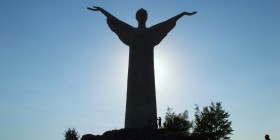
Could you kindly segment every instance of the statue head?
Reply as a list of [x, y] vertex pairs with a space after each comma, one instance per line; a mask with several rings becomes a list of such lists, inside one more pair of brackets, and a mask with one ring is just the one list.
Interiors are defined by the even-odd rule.
[[269, 135], [265, 135], [265, 140], [270, 140]]
[[145, 24], [147, 20], [148, 16], [148, 14], [146, 10], [142, 8], [140, 9], [136, 12], [136, 19], [139, 23], [140, 24]]

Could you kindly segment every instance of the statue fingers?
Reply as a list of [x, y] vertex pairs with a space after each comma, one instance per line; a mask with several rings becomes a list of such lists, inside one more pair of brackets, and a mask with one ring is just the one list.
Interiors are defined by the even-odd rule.
[[94, 8], [87, 7], [88, 10], [96, 11], [100, 11], [98, 9]]

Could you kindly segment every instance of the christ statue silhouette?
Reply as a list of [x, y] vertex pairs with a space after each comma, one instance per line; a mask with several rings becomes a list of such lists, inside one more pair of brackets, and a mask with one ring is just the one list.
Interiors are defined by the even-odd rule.
[[127, 93], [126, 107], [125, 120], [125, 128], [145, 128], [156, 129], [157, 127], [156, 95], [155, 87], [154, 64], [154, 47], [159, 44], [168, 33], [175, 27], [177, 20], [186, 15], [189, 16], [196, 14], [198, 12], [183, 12], [165, 21], [155, 25], [149, 28], [146, 27], [146, 23], [148, 16], [147, 11], [143, 9], [138, 10], [136, 13], [136, 19], [138, 22], [138, 28], [133, 27], [122, 21], [117, 18], [102, 8], [101, 7], [93, 6], [93, 8], [86, 8], [93, 11], [99, 11], [107, 17], [107, 23], [111, 30], [116, 33], [120, 40], [129, 47], [129, 66], [128, 70]]

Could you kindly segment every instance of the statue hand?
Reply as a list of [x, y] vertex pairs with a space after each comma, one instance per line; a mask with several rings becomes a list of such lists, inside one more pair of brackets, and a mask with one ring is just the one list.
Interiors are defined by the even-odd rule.
[[102, 8], [101, 7], [93, 6], [93, 8], [87, 7], [88, 10], [96, 11], [100, 11], [102, 13], [107, 17], [112, 17], [112, 15], [108, 12]]
[[97, 11], [101, 11], [101, 12], [105, 11], [103, 8], [95, 6], [93, 6], [94, 8], [87, 7], [88, 10]]
[[185, 12], [184, 11], [184, 15], [192, 16], [193, 15], [197, 13], [197, 11], [195, 11], [191, 13]]

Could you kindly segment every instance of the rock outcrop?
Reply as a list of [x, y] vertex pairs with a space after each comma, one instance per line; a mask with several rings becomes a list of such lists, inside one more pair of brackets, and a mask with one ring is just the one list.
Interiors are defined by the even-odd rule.
[[207, 140], [207, 138], [206, 137], [194, 136], [186, 136], [178, 133], [166, 132], [162, 129], [153, 129], [155, 130], [149, 129], [121, 129], [119, 130], [114, 130], [105, 132], [103, 135], [97, 135], [87, 134], [82, 136], [81, 140]]

